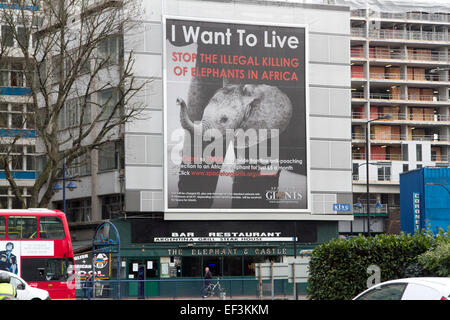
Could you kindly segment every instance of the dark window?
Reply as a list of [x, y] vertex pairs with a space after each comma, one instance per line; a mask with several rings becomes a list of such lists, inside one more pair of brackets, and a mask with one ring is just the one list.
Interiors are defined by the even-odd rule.
[[242, 257], [238, 256], [239, 257], [224, 257], [223, 269], [224, 269], [223, 275], [226, 276], [241, 276], [243, 275], [242, 270]]
[[3, 45], [7, 47], [13, 47], [14, 45], [14, 41], [13, 34], [14, 36], [13, 28], [9, 26], [5, 25], [4, 24], [1, 28], [2, 33]]
[[418, 144], [416, 146], [416, 161], [422, 161], [422, 145]]
[[9, 216], [8, 219], [8, 237], [11, 239], [33, 239], [37, 238], [37, 217], [17, 216]]
[[201, 257], [182, 257], [182, 267], [181, 265], [182, 271], [182, 277], [202, 277], [203, 275], [203, 271], [201, 267]]
[[250, 257], [244, 257], [244, 275], [247, 276], [254, 276], [255, 274], [255, 263], [260, 263], [264, 262], [264, 258], [261, 256], [254, 257], [252, 256]]
[[39, 222], [39, 237], [42, 239], [64, 239], [65, 235], [64, 230], [63, 223], [60, 218], [56, 217], [40, 217]]
[[50, 259], [44, 258], [22, 258], [22, 262], [21, 269], [22, 277], [25, 281], [30, 282], [41, 282], [62, 281], [66, 281], [73, 270], [73, 261], [70, 259], [59, 258], [59, 259], [54, 258]]
[[403, 172], [405, 172], [409, 171], [409, 165], [407, 164], [403, 164]]
[[4, 217], [0, 217], [0, 239], [2, 239], [6, 238], [6, 218]]
[[204, 273], [204, 269], [205, 267], [209, 267], [209, 269], [213, 276], [214, 277], [222, 276], [223, 275], [222, 268], [222, 257], [210, 256], [207, 256], [203, 257], [203, 268], [202, 272]]
[[408, 161], [408, 146], [409, 145], [405, 144], [401, 146], [402, 156], [402, 160], [404, 161]]

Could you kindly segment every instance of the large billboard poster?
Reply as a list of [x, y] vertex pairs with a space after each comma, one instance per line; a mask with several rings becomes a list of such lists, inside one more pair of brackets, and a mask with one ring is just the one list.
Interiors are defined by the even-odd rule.
[[204, 20], [175, 17], [165, 17], [164, 57], [165, 125], [165, 211], [170, 212], [259, 212], [266, 211], [309, 212], [307, 103], [306, 72], [306, 26], [290, 25], [255, 24], [214, 20]]

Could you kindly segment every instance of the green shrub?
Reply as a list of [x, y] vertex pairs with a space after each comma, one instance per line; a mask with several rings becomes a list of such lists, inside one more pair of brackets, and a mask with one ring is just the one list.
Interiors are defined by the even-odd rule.
[[336, 239], [318, 246], [313, 250], [309, 266], [308, 292], [311, 299], [324, 300], [351, 299], [367, 288], [367, 281], [370, 276], [367, 272], [369, 266], [375, 265], [380, 268], [381, 282], [410, 276], [419, 276], [423, 275], [422, 265], [418, 262], [418, 256], [426, 252], [435, 245], [436, 239], [428, 233], [423, 232], [412, 235], [380, 235], [373, 237], [359, 236], [348, 240]]
[[435, 248], [429, 250], [418, 257], [418, 260], [423, 269], [427, 270], [431, 276], [432, 275], [446, 277], [450, 277], [450, 241], [443, 241]]

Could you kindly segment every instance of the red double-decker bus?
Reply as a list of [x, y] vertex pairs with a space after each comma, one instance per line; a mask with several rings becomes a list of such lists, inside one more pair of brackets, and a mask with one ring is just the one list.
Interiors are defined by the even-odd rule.
[[50, 299], [75, 299], [75, 278], [73, 249], [66, 217], [63, 212], [56, 210], [40, 209], [6, 210], [0, 209], [0, 270], [5, 270], [19, 275], [31, 286], [49, 291]]

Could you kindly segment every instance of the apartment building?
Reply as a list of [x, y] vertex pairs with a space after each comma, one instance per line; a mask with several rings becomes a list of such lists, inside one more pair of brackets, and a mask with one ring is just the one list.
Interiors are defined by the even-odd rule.
[[[3, 168], [6, 163], [18, 186], [28, 202], [29, 196], [29, 188], [34, 184], [35, 174], [35, 157], [36, 153], [35, 144], [36, 137], [33, 108], [29, 104], [33, 102], [30, 97], [31, 91], [27, 84], [25, 77], [25, 67], [18, 41], [23, 45], [33, 46], [31, 39], [27, 39], [23, 33], [22, 22], [18, 16], [16, 22], [17, 34], [23, 35], [16, 38], [12, 36], [11, 24], [1, 22], [10, 14], [3, 15], [3, 10], [10, 10], [8, 5], [15, 5], [13, 1], [3, 1], [0, 10], [0, 25], [1, 29], [0, 46], [0, 150], [0, 208], [8, 209], [21, 207], [21, 203], [15, 198], [8, 182]], [[30, 5], [25, 12], [31, 12], [38, 9]], [[31, 21], [35, 26], [36, 21]]]
[[[399, 200], [399, 173], [422, 167], [449, 166], [450, 124], [449, 114], [450, 106], [449, 96], [450, 38], [450, 4], [441, 3], [416, 11], [403, 7], [375, 7], [368, 5], [364, 8], [355, 6], [349, 1], [345, 1], [351, 5], [351, 74], [352, 100], [351, 105], [352, 127], [353, 191], [353, 197], [355, 221], [340, 223], [340, 232], [346, 234], [354, 234], [367, 231], [367, 200], [369, 201], [371, 216], [371, 233], [396, 233], [400, 231]], [[369, 154], [369, 177], [366, 176], [366, 146]], [[366, 185], [368, 179], [370, 190], [370, 199], [366, 197]], [[388, 116], [390, 119], [379, 119]]]

